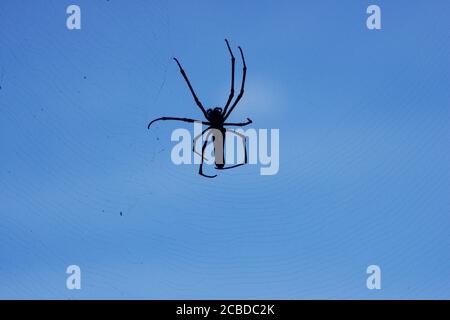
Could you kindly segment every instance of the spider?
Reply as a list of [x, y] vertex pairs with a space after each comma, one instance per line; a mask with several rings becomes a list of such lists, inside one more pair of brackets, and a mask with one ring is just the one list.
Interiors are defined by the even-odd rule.
[[[253, 123], [249, 117], [246, 122], [238, 123], [226, 123], [227, 119], [243, 96], [247, 69], [242, 49], [238, 47], [241, 55], [243, 66], [242, 81], [240, 91], [235, 101], [231, 104], [234, 96], [235, 58], [229, 44], [228, 40], [224, 39], [231, 57], [231, 88], [228, 99], [223, 109], [219, 107], [210, 108], [206, 110], [197, 96], [185, 72], [177, 58], [173, 58], [177, 64], [182, 75], [187, 84], [195, 102], [202, 112], [207, 121], [203, 121], [188, 118], [170, 117], [163, 117], [152, 120], [148, 125], [148, 130], [154, 122], [162, 120], [164, 121], [169, 120], [179, 121], [191, 123], [198, 122], [208, 126], [204, 131], [193, 139], [193, 151], [201, 156], [201, 161], [199, 169], [199, 174], [208, 178], [214, 178], [218, 175], [208, 175], [203, 172], [204, 153], [206, 148], [209, 136], [212, 134], [212, 140], [214, 144], [215, 168], [219, 170], [234, 168], [246, 164], [247, 162], [246, 137], [242, 134], [224, 127], [227, 126], [236, 126], [241, 127]], [[224, 151], [226, 132], [236, 135], [242, 139], [244, 154], [244, 162], [238, 164], [225, 167]], [[205, 141], [203, 144], [201, 154], [195, 150], [196, 141], [207, 132]], [[211, 133], [216, 132], [221, 133], [221, 139], [216, 139], [217, 137]]]

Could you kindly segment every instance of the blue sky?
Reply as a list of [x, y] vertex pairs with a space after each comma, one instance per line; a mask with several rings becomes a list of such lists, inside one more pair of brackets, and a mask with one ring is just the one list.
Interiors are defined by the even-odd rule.
[[[448, 20], [449, 1], [276, 1], [104, 1], [5, 1], [0, 2], [0, 216], [0, 298], [85, 298], [252, 298], [257, 299], [350, 298], [450, 298], [450, 239], [449, 72], [450, 32]], [[223, 38], [228, 38], [238, 58], [237, 45], [243, 46], [248, 68], [246, 93], [230, 119], [237, 122], [252, 118], [252, 128], [280, 128], [280, 172], [273, 176], [260, 176], [258, 166], [246, 166], [220, 173], [214, 181], [199, 176], [195, 165], [174, 166], [170, 159], [172, 129], [192, 126], [162, 122], [147, 130], [148, 120], [162, 116], [202, 117], [171, 57], [179, 57], [204, 105], [223, 106], [229, 94], [230, 60]], [[371, 31], [366, 28], [366, 7], [372, 3], [381, 6], [383, 30]], [[82, 29], [69, 31], [66, 27], [66, 7], [73, 3], [81, 7]], [[66, 290], [66, 267], [72, 264], [81, 266], [82, 290]], [[366, 268], [373, 263], [382, 269], [382, 290], [366, 289]], [[237, 85], [240, 81], [241, 63], [237, 58]]]

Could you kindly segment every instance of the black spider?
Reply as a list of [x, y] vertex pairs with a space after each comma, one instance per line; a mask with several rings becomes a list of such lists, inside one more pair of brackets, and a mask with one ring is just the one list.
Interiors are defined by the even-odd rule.
[[[229, 109], [228, 109], [234, 96], [235, 58], [227, 40], [225, 39], [231, 58], [232, 67], [231, 90], [224, 109], [217, 107], [206, 110], [198, 98], [186, 74], [178, 60], [174, 58], [179, 67], [180, 71], [186, 82], [190, 90], [197, 105], [203, 113], [207, 121], [203, 121], [186, 118], [170, 117], [163, 117], [155, 119], [149, 123], [148, 128], [155, 122], [161, 120], [173, 120], [191, 123], [198, 122], [208, 126], [204, 131], [193, 139], [193, 151], [197, 153], [195, 149], [196, 140], [208, 131], [220, 132], [221, 136], [221, 144], [216, 143], [216, 135], [211, 136], [214, 143], [215, 165], [215, 169], [228, 169], [237, 167], [247, 163], [246, 137], [236, 131], [225, 128], [225, 126], [245, 126], [253, 122], [247, 117], [247, 122], [241, 123], [227, 123], [225, 122], [244, 94], [244, 88], [247, 68], [241, 47], [238, 48], [240, 52], [243, 64], [243, 71], [241, 87], [239, 94]], [[242, 163], [226, 167], [224, 165], [225, 161], [224, 156], [225, 137], [227, 131], [238, 136], [242, 139], [244, 151], [244, 162]], [[200, 175], [210, 178], [216, 177], [218, 175], [210, 176], [203, 173], [203, 163], [205, 150], [209, 137], [212, 133], [208, 132], [202, 147], [201, 158], [201, 162], [199, 170]]]

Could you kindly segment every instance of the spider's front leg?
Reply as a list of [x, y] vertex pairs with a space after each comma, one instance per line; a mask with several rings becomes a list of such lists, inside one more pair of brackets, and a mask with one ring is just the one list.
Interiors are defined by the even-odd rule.
[[243, 64], [243, 69], [241, 87], [240, 92], [231, 107], [224, 116], [225, 121], [229, 116], [242, 97], [244, 93], [245, 84], [247, 68], [245, 60], [242, 49], [240, 46], [238, 48], [240, 52]]
[[206, 119], [207, 117], [207, 113], [204, 107], [199, 99], [196, 94], [185, 72], [177, 58], [173, 58], [174, 60], [177, 64], [180, 70], [180, 72], [185, 80], [197, 105], [201, 110], [205, 117]]
[[239, 123], [224, 123], [224, 126], [245, 126], [252, 123], [252, 120], [249, 118], [247, 118], [247, 122]]
[[204, 125], [211, 125], [209, 124], [211, 123], [198, 120], [188, 118], [170, 117], [163, 117], [152, 120], [148, 125], [148, 130], [154, 122], [161, 121], [165, 121], [170, 120], [175, 121], [179, 121], [191, 123], [198, 122], [203, 124]]
[[229, 44], [227, 39], [225, 39], [231, 58], [232, 71], [231, 80], [231, 87], [229, 97], [224, 108], [223, 112], [223, 116], [225, 116], [227, 113], [228, 108], [234, 96], [234, 88], [235, 68], [235, 58]]

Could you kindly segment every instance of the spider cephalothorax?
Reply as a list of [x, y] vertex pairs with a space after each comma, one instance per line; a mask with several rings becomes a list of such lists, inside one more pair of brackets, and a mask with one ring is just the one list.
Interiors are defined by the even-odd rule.
[[[186, 82], [197, 105], [201, 110], [204, 116], [207, 121], [194, 120], [189, 118], [167, 117], [157, 118], [149, 123], [148, 128], [155, 122], [161, 120], [173, 120], [191, 123], [198, 122], [208, 126], [202, 133], [194, 138], [193, 143], [193, 151], [196, 152], [195, 147], [196, 141], [206, 133], [206, 139], [202, 146], [201, 158], [202, 158], [199, 170], [199, 174], [212, 179], [217, 175], [210, 176], [203, 173], [203, 166], [204, 154], [208, 139], [211, 135], [214, 142], [215, 158], [216, 169], [228, 169], [237, 167], [247, 163], [246, 141], [246, 137], [242, 134], [233, 130], [225, 128], [225, 126], [244, 126], [253, 122], [247, 117], [247, 122], [239, 123], [227, 123], [225, 122], [235, 107], [243, 96], [247, 69], [243, 53], [241, 47], [238, 48], [240, 52], [243, 64], [242, 82], [240, 91], [236, 99], [228, 110], [234, 95], [235, 58], [226, 38], [225, 40], [227, 47], [231, 56], [232, 73], [231, 82], [231, 89], [228, 99], [224, 108], [216, 107], [212, 109], [205, 110], [202, 104], [198, 98], [183, 68], [178, 60], [174, 58], [179, 68], [182, 75]], [[244, 152], [244, 162], [239, 164], [226, 167], [224, 165], [224, 154], [225, 138], [226, 132], [236, 135], [242, 139]], [[222, 136], [222, 143], [219, 145], [213, 134], [216, 128]]]
[[222, 108], [218, 107], [215, 107], [217, 108], [207, 110], [207, 118], [210, 122], [212, 127], [216, 127], [214, 128], [220, 127], [223, 125], [224, 121], [224, 117], [222, 113]]

